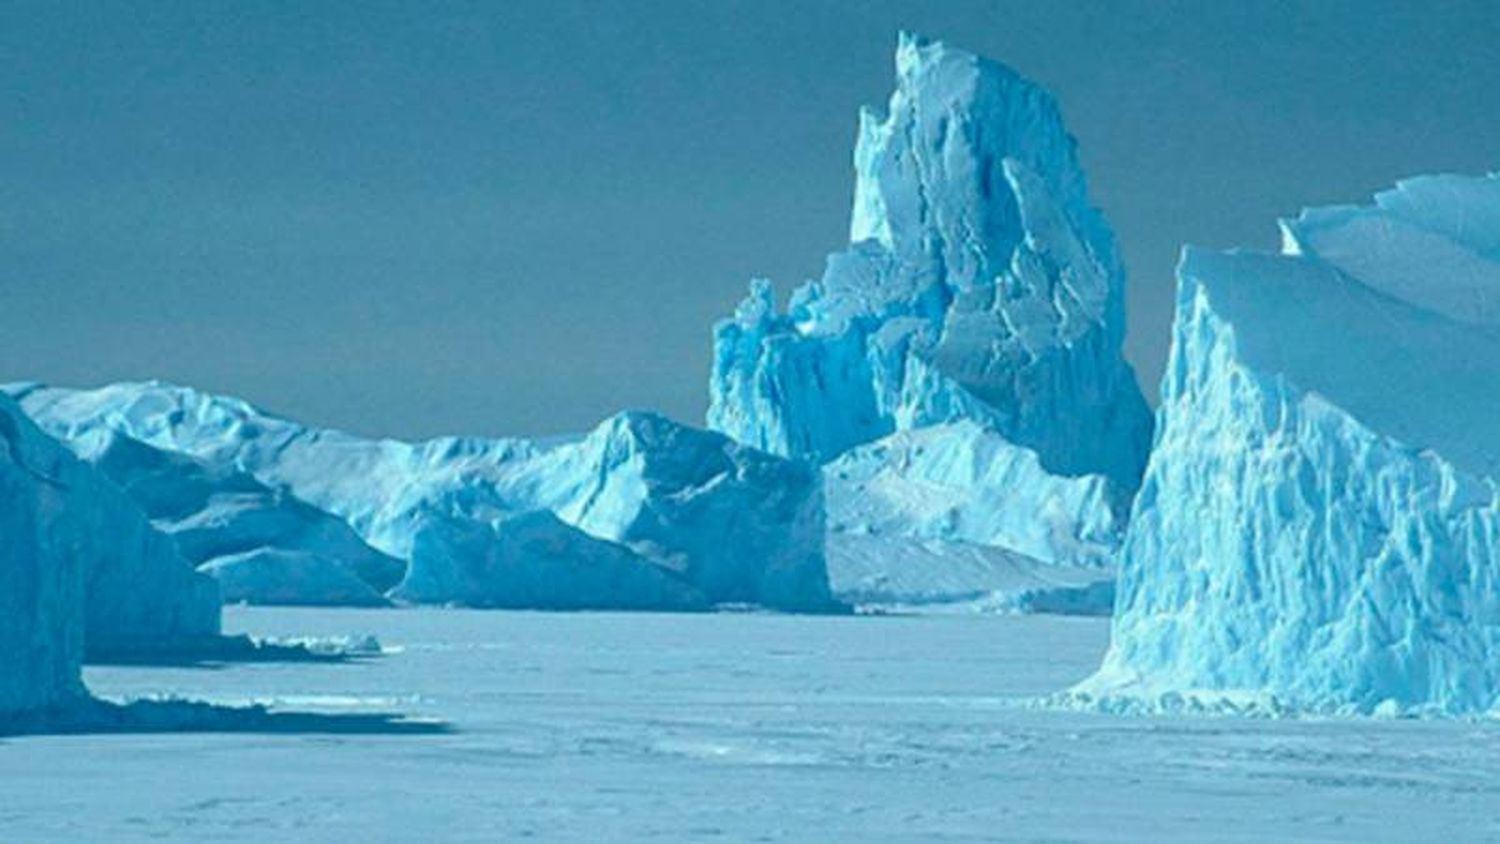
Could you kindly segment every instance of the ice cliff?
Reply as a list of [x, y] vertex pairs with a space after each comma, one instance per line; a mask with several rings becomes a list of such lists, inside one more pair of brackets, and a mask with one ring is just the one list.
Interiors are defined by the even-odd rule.
[[1124, 330], [1123, 273], [1111, 231], [1090, 203], [1074, 145], [1051, 96], [1007, 67], [934, 42], [903, 34], [896, 53], [897, 86], [885, 116], [862, 112], [855, 156], [856, 182], [849, 248], [829, 257], [822, 279], [795, 290], [785, 312], [778, 310], [769, 282], [758, 281], [733, 317], [716, 326], [709, 426], [770, 452], [825, 461], [894, 432], [969, 420], [1032, 452], [1043, 471], [1064, 476], [1103, 475], [1125, 501], [1138, 484], [1151, 437], [1151, 416], [1120, 350]]
[[64, 576], [51, 570], [62, 565], [82, 565], [83, 645], [88, 656], [104, 658], [139, 651], [163, 651], [198, 647], [219, 634], [220, 596], [215, 582], [193, 571], [193, 567], [177, 551], [170, 539], [156, 531], [134, 502], [105, 477], [74, 457], [66, 448], [39, 432], [9, 398], [0, 397], [0, 435], [7, 441], [14, 472], [31, 477], [36, 489], [17, 491], [17, 506], [6, 506], [6, 518], [20, 520], [4, 534], [9, 555], [34, 556], [41, 573], [29, 575], [19, 583], [21, 594], [41, 595], [62, 587], [46, 585], [49, 579]]
[[620, 413], [583, 438], [548, 442], [448, 438], [413, 444], [314, 429], [263, 412], [244, 402], [157, 382], [78, 391], [19, 384], [11, 388], [45, 429], [78, 447], [105, 431], [178, 456], [225, 476], [244, 472], [258, 483], [343, 519], [370, 547], [408, 563], [407, 573], [391, 594], [404, 600], [496, 606], [683, 609], [743, 603], [804, 612], [838, 609], [830, 595], [822, 549], [824, 527], [821, 483], [816, 469], [645, 413]]
[[1099, 674], [1074, 692], [1082, 698], [1174, 707], [1205, 698], [1303, 710], [1372, 713], [1480, 713], [1493, 710], [1500, 692], [1500, 441], [1494, 434], [1500, 410], [1500, 179], [1439, 176], [1412, 180], [1378, 196], [1374, 206], [1312, 210], [1284, 223], [1284, 255], [1185, 250], [1157, 438], [1123, 549], [1112, 644]]
[[218, 638], [220, 605], [217, 587], [176, 553], [170, 540], [154, 531], [137, 506], [108, 480], [40, 430], [10, 397], [0, 396], [0, 548], [0, 722], [27, 711], [64, 709], [88, 701], [79, 673], [84, 657], [110, 658], [138, 653], [193, 649]]
[[0, 722], [19, 712], [64, 706], [86, 695], [80, 675], [84, 643], [84, 606], [85, 562], [81, 552], [91, 540], [80, 532], [88, 522], [71, 500], [69, 483], [79, 468], [66, 451], [37, 430], [8, 397], [0, 396], [0, 525], [0, 654], [5, 662], [0, 673]]

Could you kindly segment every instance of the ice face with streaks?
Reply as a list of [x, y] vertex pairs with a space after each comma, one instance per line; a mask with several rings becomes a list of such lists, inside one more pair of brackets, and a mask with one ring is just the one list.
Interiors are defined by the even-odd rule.
[[876, 442], [856, 447], [824, 467], [829, 529], [832, 533], [970, 544], [1005, 549], [1043, 563], [1098, 568], [1108, 567], [1123, 535], [1127, 512], [1112, 502], [1108, 482], [1102, 476], [1064, 477], [1045, 472], [1035, 452], [1012, 445], [998, 434], [968, 420], [897, 433]]
[[1111, 648], [1098, 675], [1078, 689], [1081, 694], [1161, 705], [1203, 695], [1318, 711], [1437, 714], [1490, 712], [1500, 694], [1500, 442], [1493, 434], [1500, 414], [1500, 329], [1485, 309], [1500, 266], [1500, 198], [1495, 179], [1446, 176], [1411, 180], [1380, 196], [1373, 207], [1311, 210], [1284, 224], [1287, 254], [1219, 253], [1188, 249], [1181, 263], [1172, 350], [1163, 386], [1158, 438], [1124, 543]]
[[114, 657], [143, 648], [158, 651], [193, 645], [218, 635], [220, 604], [215, 582], [194, 572], [167, 537], [155, 531], [139, 508], [104, 476], [76, 458], [68, 449], [43, 433], [9, 397], [0, 395], [0, 540], [0, 654], [6, 663], [0, 674], [0, 714], [62, 705], [84, 698], [78, 667], [85, 656]]
[[79, 531], [87, 523], [70, 503], [66, 477], [78, 468], [64, 449], [41, 433], [8, 397], [0, 396], [0, 498], [6, 505], [0, 509], [0, 631], [0, 655], [5, 663], [0, 671], [0, 720], [15, 713], [64, 705], [85, 695], [80, 673], [84, 641], [84, 587], [86, 574], [82, 552], [89, 539]]
[[795, 291], [785, 312], [778, 309], [769, 283], [758, 280], [734, 316], [716, 327], [709, 426], [768, 451], [825, 461], [895, 432], [966, 419], [1036, 454], [1046, 472], [1066, 476], [1103, 475], [1125, 501], [1138, 484], [1150, 439], [1151, 416], [1120, 350], [1124, 330], [1123, 273], [1110, 230], [1089, 201], [1074, 145], [1049, 94], [1002, 65], [940, 44], [903, 34], [896, 53], [897, 87], [885, 116], [862, 112], [855, 158], [856, 182], [849, 249], [830, 256], [822, 278]]

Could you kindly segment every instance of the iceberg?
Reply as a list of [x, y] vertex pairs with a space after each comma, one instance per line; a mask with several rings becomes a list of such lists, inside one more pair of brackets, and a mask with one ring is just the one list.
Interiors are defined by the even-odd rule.
[[219, 584], [223, 601], [229, 603], [296, 606], [342, 606], [375, 607], [388, 606], [390, 602], [372, 584], [338, 561], [303, 551], [261, 546], [253, 550], [215, 557], [200, 565], [198, 570], [214, 578]]
[[[146, 517], [128, 496], [57, 442], [41, 433], [10, 398], [4, 398], [0, 410], [0, 433], [9, 443], [15, 471], [30, 475], [40, 491], [17, 491], [15, 512], [15, 537], [33, 536], [34, 546], [23, 540], [8, 551], [20, 557], [34, 556], [35, 562], [17, 563], [16, 573], [31, 565], [49, 569], [43, 579], [50, 579], [61, 558], [82, 560], [83, 648], [88, 659], [110, 658], [134, 652], [197, 648], [218, 638], [221, 597], [214, 581], [193, 571], [193, 566], [178, 553], [170, 539], [153, 529]], [[42, 583], [18, 589], [20, 593], [51, 588]]]
[[708, 424], [744, 442], [774, 453], [828, 462], [855, 447], [899, 432], [963, 420], [975, 424], [1034, 454], [1043, 471], [1067, 477], [1099, 475], [1109, 480], [1120, 503], [1137, 488], [1151, 438], [1152, 417], [1120, 349], [1124, 332], [1124, 275], [1111, 231], [1089, 200], [1075, 147], [1051, 95], [1003, 65], [904, 33], [896, 52], [897, 87], [885, 115], [862, 111], [855, 155], [856, 182], [849, 248], [830, 256], [822, 278], [795, 290], [785, 311], [778, 310], [769, 281], [757, 280], [733, 317], [717, 324]]
[[1500, 413], [1500, 332], [1493, 307], [1500, 289], [1500, 179], [1441, 176], [1404, 181], [1368, 206], [1311, 210], [1283, 224], [1283, 255], [1186, 249], [1178, 269], [1179, 294], [1155, 446], [1123, 545], [1111, 646], [1099, 673], [1072, 692], [1077, 698], [1159, 708], [1220, 699], [1240, 708], [1367, 714], [1479, 714], [1493, 711], [1500, 693], [1500, 443], [1493, 426]]
[[163, 451], [108, 429], [97, 429], [68, 442], [77, 455], [104, 473], [145, 511], [156, 528], [174, 539], [179, 552], [191, 563], [220, 582], [225, 601], [274, 604], [375, 606], [387, 603], [381, 596], [404, 577], [405, 563], [368, 547], [347, 524], [281, 490], [274, 490], [234, 467], [215, 467], [186, 455]]
[[683, 576], [715, 604], [751, 604], [786, 610], [818, 612], [839, 609], [830, 595], [823, 551], [825, 520], [822, 480], [817, 468], [740, 445], [719, 434], [686, 427], [654, 414], [631, 412], [614, 416], [576, 444], [556, 449], [521, 467], [511, 480], [512, 489], [590, 534], [625, 544]]
[[548, 510], [532, 510], [498, 517], [488, 522], [471, 518], [426, 520], [413, 534], [411, 548], [412, 570], [391, 595], [399, 600], [414, 603], [455, 603], [472, 607], [563, 610], [610, 609], [694, 611], [711, 607], [702, 594], [676, 573], [654, 564], [625, 545], [598, 539], [566, 523]]
[[619, 413], [584, 437], [549, 440], [444, 438], [418, 443], [366, 439], [344, 433], [310, 428], [262, 411], [241, 400], [153, 382], [114, 385], [86, 392], [23, 383], [9, 388], [45, 429], [67, 442], [79, 442], [109, 432], [229, 474], [236, 472], [345, 521], [371, 548], [409, 564], [403, 580], [389, 593], [404, 600], [506, 606], [679, 609], [722, 604], [748, 604], [793, 611], [840, 610], [829, 591], [823, 552], [824, 515], [821, 479], [816, 468], [735, 443], [720, 434], [689, 428], [650, 413]]
[[1410, 179], [1375, 195], [1373, 206], [1340, 206], [1305, 210], [1295, 219], [1282, 221], [1283, 253], [1316, 258], [1396, 298], [1463, 323], [1500, 325], [1500, 175], [1476, 178], [1456, 175], [1436, 175]]
[[[903, 600], [920, 605], [945, 590], [924, 588], [957, 578], [977, 589], [980, 571], [997, 590], [1008, 587], [1010, 566], [973, 566], [989, 547], [997, 559], [1030, 558], [1026, 565], [1109, 566], [1150, 448], [1152, 417], [1122, 351], [1125, 275], [1109, 227], [1090, 201], [1074, 143], [1050, 94], [1001, 64], [905, 33], [896, 50], [896, 89], [883, 116], [867, 109], [860, 114], [849, 247], [828, 257], [822, 277], [795, 290], [782, 310], [769, 281], [757, 279], [735, 313], [715, 326], [709, 426], [766, 451], [806, 459], [824, 466], [832, 555], [848, 561], [847, 536], [882, 537], [888, 549], [859, 541], [859, 578], [835, 577], [835, 592], [856, 603], [874, 594], [857, 585], [880, 571], [882, 604], [895, 599], [891, 584], [909, 584]], [[904, 571], [911, 566], [954, 571]]]
[[92, 540], [81, 532], [89, 525], [76, 506], [68, 483], [79, 470], [63, 449], [42, 434], [9, 398], [0, 396], [0, 499], [6, 503], [0, 511], [0, 644], [5, 669], [0, 670], [0, 724], [20, 713], [68, 706], [87, 697], [80, 674], [84, 645], [84, 589], [86, 578], [82, 551]]

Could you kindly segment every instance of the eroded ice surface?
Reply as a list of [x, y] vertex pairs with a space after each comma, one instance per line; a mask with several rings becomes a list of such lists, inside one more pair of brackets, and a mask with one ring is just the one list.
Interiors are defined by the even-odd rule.
[[824, 460], [896, 431], [956, 420], [974, 421], [1035, 452], [1046, 471], [1066, 475], [1104, 474], [1125, 494], [1136, 488], [1149, 443], [1151, 418], [1120, 349], [1124, 328], [1122, 271], [1111, 232], [1089, 201], [1074, 145], [1049, 94], [1006, 67], [939, 43], [903, 34], [896, 55], [897, 87], [884, 116], [863, 111], [855, 156], [856, 184], [850, 248], [831, 256], [822, 279], [796, 290], [785, 313], [778, 310], [768, 283], [757, 282], [735, 316], [716, 327], [710, 426], [769, 451]]
[[1495, 275], [1494, 230], [1500, 199], [1493, 180], [1446, 177], [1404, 183], [1372, 209], [1312, 210], [1288, 225], [1288, 256], [1187, 250], [1179, 270], [1179, 296], [1156, 445], [1124, 547], [1112, 648], [1099, 675], [1082, 692], [1180, 701], [1182, 694], [1222, 695], [1275, 707], [1382, 713], [1477, 713], [1492, 710], [1500, 691], [1500, 502], [1495, 481], [1500, 455], [1494, 420], [1500, 417], [1500, 333], [1482, 310], [1456, 312], [1456, 303], [1473, 297], [1477, 308]]
[[[938, 583], [973, 568], [974, 543], [1059, 564], [1098, 566], [1112, 558], [1149, 446], [1152, 418], [1122, 355], [1124, 275], [1110, 229], [1090, 203], [1074, 143], [1050, 94], [1003, 65], [916, 36], [902, 35], [896, 54], [897, 87], [884, 114], [863, 110], [855, 154], [856, 185], [849, 248], [829, 256], [822, 278], [798, 288], [783, 311], [768, 281], [757, 280], [733, 317], [716, 325], [709, 425], [760, 448], [824, 463], [832, 531], [893, 539], [890, 553], [868, 561], [869, 572], [884, 567], [888, 584]], [[918, 604], [935, 590], [918, 587], [909, 597]]]

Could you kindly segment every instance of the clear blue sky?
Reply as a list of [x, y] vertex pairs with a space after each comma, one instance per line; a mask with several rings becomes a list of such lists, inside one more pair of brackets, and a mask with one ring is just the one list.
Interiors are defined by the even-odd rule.
[[705, 403], [711, 321], [729, 312], [753, 274], [773, 277], [781, 291], [821, 271], [823, 255], [846, 240], [856, 108], [887, 98], [896, 30], [909, 28], [1003, 60], [1054, 91], [1080, 144], [1095, 194], [1119, 233], [1131, 275], [1129, 353], [1151, 394], [1165, 353], [1175, 257], [1180, 244], [1274, 246], [1274, 219], [1307, 204], [1356, 201], [1401, 176], [1439, 169], [1475, 173], [1500, 167], [1500, 12], [1493, 2], [1125, 3], [914, 2], [439, 3], [194, 2], [0, 3], [0, 375], [78, 385], [154, 376], [236, 394], [309, 421], [387, 435], [542, 433], [585, 428], [620, 407], [652, 407], [697, 423]]

